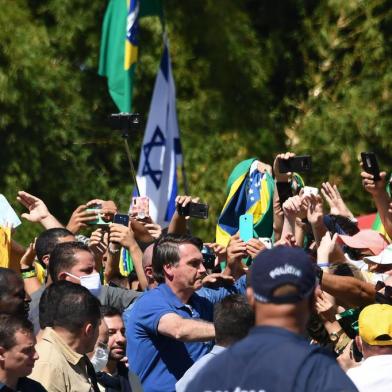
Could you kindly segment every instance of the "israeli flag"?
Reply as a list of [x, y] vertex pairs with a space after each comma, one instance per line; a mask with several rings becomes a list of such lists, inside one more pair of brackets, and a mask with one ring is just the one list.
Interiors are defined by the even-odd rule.
[[175, 210], [175, 200], [177, 193], [177, 168], [182, 162], [181, 148], [176, 110], [175, 89], [167, 43], [165, 39], [163, 52], [157, 77], [155, 83], [147, 124], [140, 156], [137, 180], [141, 196], [148, 196], [150, 200], [150, 215], [154, 221], [163, 226], [168, 224]]

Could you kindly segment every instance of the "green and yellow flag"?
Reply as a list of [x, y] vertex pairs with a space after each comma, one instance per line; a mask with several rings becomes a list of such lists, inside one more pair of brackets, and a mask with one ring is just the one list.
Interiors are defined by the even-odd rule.
[[161, 0], [110, 0], [104, 18], [102, 31], [100, 55], [99, 68], [99, 75], [107, 77], [109, 92], [120, 112], [130, 112], [132, 107], [132, 94], [135, 69], [138, 56], [138, 40], [139, 18], [144, 16], [155, 15], [162, 17], [162, 4]]

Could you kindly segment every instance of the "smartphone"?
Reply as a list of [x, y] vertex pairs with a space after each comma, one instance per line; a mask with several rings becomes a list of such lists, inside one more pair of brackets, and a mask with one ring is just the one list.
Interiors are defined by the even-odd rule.
[[8, 225], [12, 228], [14, 229], [21, 224], [21, 222], [15, 211], [13, 209], [4, 195], [0, 194], [0, 225], [3, 226]]
[[113, 223], [115, 223], [123, 225], [127, 227], [128, 227], [129, 221], [129, 215], [127, 214], [115, 214], [114, 216]]
[[248, 242], [249, 240], [253, 238], [253, 214], [245, 214], [240, 216], [239, 221], [239, 229], [240, 237], [244, 242]]
[[92, 204], [85, 210], [95, 212], [98, 216], [96, 219], [86, 222], [88, 225], [107, 225], [111, 222], [107, 222], [103, 220], [101, 212], [102, 208], [102, 205], [100, 204]]
[[311, 171], [312, 163], [311, 156], [307, 155], [303, 155], [305, 156], [297, 156], [284, 160], [286, 159], [279, 159], [279, 169], [280, 173], [297, 172], [309, 172]]
[[376, 181], [380, 180], [380, 172], [376, 156], [374, 152], [361, 152], [361, 157], [364, 171], [368, 173], [373, 175], [374, 177], [374, 181]]
[[201, 219], [206, 219], [208, 218], [208, 214], [209, 208], [208, 204], [190, 202], [192, 203], [189, 203], [184, 207], [180, 205], [177, 205], [177, 210], [179, 215], [182, 216], [188, 216]]
[[215, 261], [216, 257], [215, 254], [211, 248], [205, 245], [204, 245], [201, 252], [203, 257], [203, 264], [206, 269], [214, 269], [215, 265]]
[[319, 189], [314, 187], [306, 186], [305, 185], [303, 195], [306, 196], [315, 195], [316, 197], [319, 193]]
[[133, 197], [132, 200], [130, 209], [130, 213], [132, 216], [136, 216], [137, 219], [143, 219], [149, 216], [149, 198], [144, 196], [145, 197]]
[[259, 237], [259, 241], [263, 243], [265, 245], [266, 249], [271, 249], [272, 247], [272, 243], [270, 238], [266, 237]]

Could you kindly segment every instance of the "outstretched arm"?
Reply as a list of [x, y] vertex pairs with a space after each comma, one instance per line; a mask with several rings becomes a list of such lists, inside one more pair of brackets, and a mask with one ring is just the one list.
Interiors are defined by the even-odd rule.
[[163, 335], [185, 342], [200, 341], [207, 341], [215, 339], [215, 329], [213, 324], [211, 323], [199, 320], [182, 318], [182, 317], [174, 313], [169, 313], [162, 316], [159, 321], [158, 328], [158, 332]]
[[46, 205], [42, 200], [37, 197], [33, 195], [23, 191], [18, 192], [17, 200], [26, 207], [29, 211], [28, 213], [24, 213], [20, 216], [31, 222], [36, 222], [40, 223], [46, 229], [56, 228], [60, 228], [64, 227], [49, 211]]

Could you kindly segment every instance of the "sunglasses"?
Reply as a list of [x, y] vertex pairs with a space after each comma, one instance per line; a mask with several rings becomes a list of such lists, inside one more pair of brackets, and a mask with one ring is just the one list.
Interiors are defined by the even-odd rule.
[[378, 281], [375, 286], [376, 291], [380, 291], [381, 289], [385, 288], [384, 293], [385, 296], [391, 298], [392, 296], [392, 286], [386, 285], [385, 284], [383, 281]]

